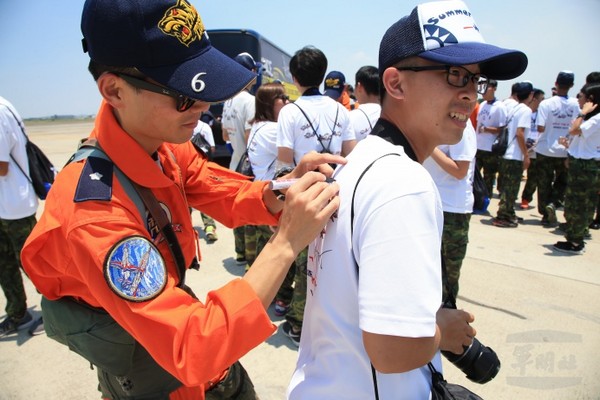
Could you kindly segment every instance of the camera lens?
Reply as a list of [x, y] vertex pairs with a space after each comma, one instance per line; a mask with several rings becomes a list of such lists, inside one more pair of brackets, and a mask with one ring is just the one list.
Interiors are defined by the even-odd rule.
[[459, 355], [446, 351], [442, 351], [443, 355], [458, 368], [465, 373], [467, 378], [474, 382], [482, 384], [488, 382], [494, 378], [499, 371], [501, 364], [495, 352], [489, 347], [483, 345], [474, 337], [472, 344], [464, 349], [463, 353]]

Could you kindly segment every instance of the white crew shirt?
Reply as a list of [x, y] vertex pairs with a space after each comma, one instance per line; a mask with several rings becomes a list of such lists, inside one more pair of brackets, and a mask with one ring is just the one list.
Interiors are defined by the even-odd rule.
[[580, 126], [582, 133], [579, 135], [572, 136], [573, 139], [569, 145], [568, 152], [572, 157], [580, 159], [596, 159], [600, 158], [600, 114], [596, 114], [596, 115], [585, 121]]
[[[325, 232], [309, 245], [307, 269], [308, 279], [305, 312], [297, 365], [288, 389], [288, 400], [321, 399], [361, 400], [374, 398], [371, 365], [363, 344], [362, 330], [379, 334], [410, 337], [433, 337], [436, 327], [436, 313], [441, 303], [441, 265], [440, 252], [443, 216], [439, 194], [428, 172], [419, 164], [408, 157], [401, 146], [396, 146], [379, 137], [370, 135], [357, 144], [347, 158], [349, 162], [335, 171], [334, 177], [340, 186], [341, 205], [335, 218], [326, 225]], [[376, 374], [380, 400], [409, 400], [430, 398], [431, 375], [427, 365], [404, 373]], [[401, 154], [386, 156], [376, 161], [358, 184], [354, 207], [354, 234], [350, 234], [351, 202], [359, 176], [376, 158], [390, 152]], [[441, 361], [438, 352], [431, 361], [439, 372]], [[359, 266], [358, 278], [354, 255]]]
[[[278, 124], [277, 147], [293, 148], [295, 165], [307, 153], [314, 150], [320, 153], [326, 150], [335, 155], [341, 154], [343, 142], [356, 139], [350, 123], [349, 111], [328, 96], [317, 95], [315, 96], [302, 96], [293, 103], [285, 105], [281, 110], [278, 117]], [[307, 119], [302, 113], [298, 106], [305, 112], [321, 140], [322, 145], [319, 141]]]
[[[7, 100], [0, 96], [0, 161], [8, 163], [8, 174], [0, 177], [0, 219], [13, 220], [25, 218], [35, 214], [38, 206], [38, 200], [32, 185], [29, 181], [29, 165], [25, 147], [26, 139], [21, 129], [24, 124], [16, 109]], [[27, 175], [27, 178], [20, 169], [19, 165]]]
[[277, 133], [277, 122], [267, 121], [253, 123], [248, 142], [248, 154], [256, 180], [270, 180], [274, 178], [275, 170], [275, 166], [278, 154], [276, 145]]
[[226, 101], [223, 107], [222, 122], [222, 128], [227, 130], [233, 151], [230, 163], [230, 169], [235, 170], [242, 156], [246, 150], [247, 145], [245, 135], [245, 131], [251, 128], [250, 121], [255, 117], [255, 97], [246, 90], [244, 90], [232, 98]]
[[454, 161], [465, 161], [469, 162], [469, 167], [466, 175], [462, 179], [458, 179], [447, 172], [430, 156], [423, 162], [423, 166], [430, 174], [440, 194], [442, 202], [443, 211], [460, 214], [467, 214], [472, 213], [474, 201], [473, 194], [473, 182], [474, 162], [477, 149], [476, 134], [472, 124], [469, 122], [463, 133], [461, 141], [453, 145], [441, 145], [437, 148]]
[[508, 131], [508, 146], [506, 152], [503, 157], [504, 159], [511, 160], [523, 161], [524, 156], [520, 146], [516, 138], [516, 134], [517, 128], [524, 128], [524, 140], [528, 137], [531, 126], [531, 118], [532, 110], [526, 105], [520, 102], [511, 112], [512, 116], [509, 116]]
[[477, 118], [476, 136], [477, 140], [477, 149], [490, 152], [493, 143], [497, 136], [495, 133], [481, 132], [481, 127], [498, 127], [506, 125], [506, 118], [507, 116], [506, 107], [503, 102], [496, 100], [493, 102], [483, 101], [480, 105]]
[[540, 133], [536, 147], [536, 152], [545, 156], [552, 157], [559, 157], [563, 158], [567, 156], [567, 151], [565, 147], [560, 145], [558, 141], [560, 137], [566, 137], [573, 121], [580, 112], [579, 104], [575, 98], [567, 98], [563, 96], [554, 96], [544, 100], [540, 104], [538, 109], [537, 122], [538, 126], [545, 126], [545, 131]]
[[364, 139], [371, 132], [373, 127], [379, 118], [381, 113], [381, 106], [376, 103], [361, 103], [357, 109], [350, 111], [350, 121], [357, 141]]

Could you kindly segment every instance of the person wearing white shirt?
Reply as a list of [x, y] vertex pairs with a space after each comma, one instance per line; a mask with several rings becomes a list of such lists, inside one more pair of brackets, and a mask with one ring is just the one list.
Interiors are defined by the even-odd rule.
[[[294, 102], [283, 107], [279, 113], [276, 144], [278, 151], [276, 166], [276, 178], [295, 165], [308, 152], [328, 153], [345, 156], [349, 154], [356, 143], [354, 133], [350, 123], [349, 112], [345, 107], [328, 96], [321, 94], [318, 89], [324, 79], [327, 68], [327, 58], [321, 50], [311, 46], [307, 46], [297, 51], [291, 59], [289, 65], [296, 86], [302, 95]], [[305, 248], [296, 259], [296, 273], [293, 299], [282, 330], [291, 339], [293, 344], [297, 346], [300, 340], [306, 295], [306, 272], [307, 252]]]
[[600, 158], [600, 106], [600, 84], [585, 85], [582, 90], [587, 100], [578, 116], [568, 132], [572, 139], [568, 145], [569, 162], [567, 187], [565, 199], [565, 210], [566, 226], [565, 233], [566, 241], [559, 241], [552, 247], [559, 251], [572, 254], [580, 254], [584, 252], [585, 246], [584, 238], [585, 233], [593, 219], [599, 184], [599, 171], [597, 159]]
[[357, 142], [364, 139], [371, 131], [379, 117], [381, 112], [381, 107], [379, 103], [379, 77], [377, 67], [371, 66], [363, 66], [357, 72], [355, 76], [355, 94], [359, 107], [350, 112], [350, 121], [354, 131]]
[[[479, 94], [485, 91], [488, 78], [511, 79], [520, 75], [526, 67], [528, 58], [520, 51], [503, 49], [485, 44], [478, 30], [463, 28], [477, 26], [466, 5], [459, 0], [422, 3], [388, 28], [379, 45], [379, 66], [382, 114], [370, 134], [349, 153], [346, 165], [336, 168], [333, 177], [340, 188], [340, 209], [309, 247], [308, 284], [306, 307], [297, 364], [288, 389], [288, 400], [327, 399], [361, 400], [378, 398], [382, 400], [419, 400], [432, 398], [432, 370], [441, 368], [440, 349], [446, 350], [457, 345], [452, 352], [463, 354], [462, 343], [471, 343], [475, 332], [469, 324], [474, 316], [461, 310], [442, 308], [442, 261], [440, 249], [443, 224], [442, 204], [436, 184], [422, 165], [438, 145], [458, 143], [463, 136]], [[441, 29], [449, 40], [441, 47], [437, 41], [425, 39], [432, 21], [441, 15], [450, 15], [449, 10], [462, 10], [444, 19]], [[445, 317], [451, 318], [461, 327], [458, 332], [445, 324]], [[447, 65], [450, 54], [459, 56], [452, 58], [454, 65]]]
[[559, 138], [567, 135], [572, 122], [577, 116], [580, 110], [576, 99], [568, 96], [569, 89], [574, 85], [574, 74], [570, 71], [561, 71], [556, 78], [557, 95], [542, 101], [539, 106], [537, 120], [539, 137], [536, 146], [538, 174], [539, 172], [537, 199], [538, 212], [542, 215], [542, 225], [553, 225], [557, 224], [556, 209], [563, 204], [566, 187], [567, 175], [565, 162], [567, 158], [567, 149], [559, 143]]
[[36, 223], [36, 213], [38, 206], [38, 200], [28, 176], [29, 170], [23, 121], [14, 106], [7, 100], [0, 96], [0, 276], [0, 285], [6, 298], [6, 317], [0, 324], [0, 339], [30, 325], [33, 318], [27, 309], [26, 296], [21, 273], [20, 253], [26, 239]]
[[487, 90], [483, 95], [484, 101], [480, 104], [478, 113], [476, 130], [477, 134], [477, 152], [476, 156], [478, 168], [483, 170], [483, 178], [488, 192], [492, 197], [494, 184], [499, 170], [500, 157], [491, 152], [492, 145], [497, 136], [500, 131], [500, 127], [506, 126], [506, 108], [505, 103], [496, 99], [496, 92], [498, 84], [497, 80], [490, 80]]
[[537, 161], [535, 147], [538, 138], [537, 125], [537, 112], [540, 102], [544, 100], [545, 92], [540, 89], [534, 89], [533, 97], [529, 105], [532, 111], [530, 131], [526, 141], [530, 162], [527, 172], [526, 182], [521, 195], [521, 201], [520, 208], [524, 210], [529, 209], [529, 203], [533, 200], [533, 195], [537, 187], [538, 174], [537, 169]]
[[526, 105], [530, 103], [533, 96], [533, 87], [531, 83], [525, 82], [521, 82], [517, 90], [517, 98], [518, 104], [510, 112], [508, 119], [508, 146], [506, 152], [500, 162], [500, 173], [502, 177], [502, 187], [498, 211], [496, 216], [492, 221], [493, 226], [514, 228], [518, 226], [518, 220], [514, 208], [514, 204], [518, 196], [521, 179], [523, 172], [529, 166], [530, 160], [526, 145], [526, 139], [528, 136], [531, 125], [531, 109]]
[[[254, 97], [249, 91], [254, 84], [254, 80], [243, 90], [235, 96], [224, 103], [222, 117], [223, 139], [231, 144], [233, 151], [230, 162], [229, 169], [236, 170], [242, 156], [245, 152], [247, 144], [247, 140], [251, 126], [250, 122], [254, 116], [255, 110], [255, 101]], [[245, 226], [234, 228], [234, 237], [236, 257], [236, 263], [243, 265], [247, 264], [245, 244]], [[234, 59], [240, 64], [252, 72], [256, 72], [257, 67], [253, 57], [248, 53], [244, 52], [237, 55]]]
[[428, 170], [440, 194], [444, 216], [442, 240], [442, 254], [446, 271], [447, 281], [444, 286], [444, 294], [443, 298], [447, 298], [446, 290], [451, 290], [454, 298], [458, 297], [460, 270], [467, 250], [469, 227], [474, 202], [473, 193], [473, 176], [475, 165], [475, 157], [477, 150], [477, 143], [475, 130], [469, 120], [460, 142], [453, 145], [439, 145], [423, 163], [423, 167]]
[[[196, 135], [200, 135], [208, 147], [208, 149], [202, 149], [206, 154], [209, 159], [211, 159], [210, 155], [215, 153], [215, 145], [214, 136], [210, 125], [202, 120], [202, 114], [196, 127], [193, 131], [192, 136], [192, 142], [195, 142]], [[213, 242], [218, 240], [217, 228], [214, 219], [205, 213], [201, 213], [201, 218], [203, 222], [205, 235], [208, 242]], [[201, 141], [196, 142], [200, 143]]]

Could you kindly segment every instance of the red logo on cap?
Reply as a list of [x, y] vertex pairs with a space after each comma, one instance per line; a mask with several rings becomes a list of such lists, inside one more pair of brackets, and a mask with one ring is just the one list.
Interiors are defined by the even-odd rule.
[[174, 36], [183, 44], [188, 47], [196, 39], [200, 40], [205, 30], [202, 20], [194, 7], [184, 0], [178, 0], [176, 5], [170, 8], [166, 11], [164, 16], [159, 22], [159, 28], [168, 35]]

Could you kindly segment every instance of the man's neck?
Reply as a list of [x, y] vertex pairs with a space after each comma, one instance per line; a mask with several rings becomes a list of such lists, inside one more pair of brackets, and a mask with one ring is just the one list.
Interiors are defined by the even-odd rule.
[[396, 126], [402, 133], [412, 148], [416, 156], [418, 162], [422, 164], [432, 153], [436, 146], [435, 144], [429, 143], [425, 140], [429, 137], [426, 132], [419, 132], [419, 125], [412, 125], [409, 123], [415, 119], [408, 116], [400, 115], [402, 113], [389, 113], [382, 109], [381, 118], [386, 120]]

